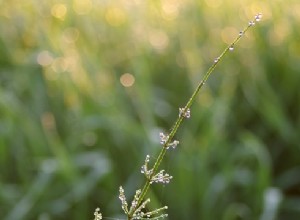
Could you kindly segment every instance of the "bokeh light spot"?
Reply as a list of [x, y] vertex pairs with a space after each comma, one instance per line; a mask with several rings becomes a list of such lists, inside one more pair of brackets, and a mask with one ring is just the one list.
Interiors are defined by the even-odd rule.
[[128, 73], [124, 73], [120, 78], [120, 83], [125, 87], [130, 87], [134, 84], [135, 80], [134, 76], [132, 74]]
[[169, 43], [169, 39], [166, 33], [162, 31], [151, 31], [149, 35], [149, 41], [153, 48], [160, 51], [165, 49], [168, 45]]
[[115, 7], [113, 7], [108, 9], [105, 15], [105, 17], [108, 23], [112, 26], [119, 26], [123, 24], [126, 20], [127, 19], [126, 16], [125, 12], [119, 8]]
[[63, 40], [67, 43], [72, 43], [76, 42], [79, 36], [79, 32], [78, 29], [74, 28], [67, 28], [63, 33]]
[[64, 20], [65, 17], [67, 12], [67, 8], [66, 5], [62, 4], [57, 4], [53, 5], [53, 6], [51, 10], [51, 14], [55, 17], [59, 19]]
[[53, 61], [53, 57], [51, 55], [48, 51], [43, 51], [39, 53], [37, 57], [37, 63], [42, 66], [46, 66], [50, 65]]
[[51, 66], [51, 68], [52, 68], [54, 72], [58, 73], [65, 72], [67, 69], [69, 65], [68, 64], [67, 59], [66, 59], [62, 57], [58, 57], [60, 58], [56, 58], [53, 62]]
[[93, 4], [90, 0], [74, 0], [73, 7], [74, 10], [77, 14], [82, 15], [87, 14], [91, 11]]
[[179, 6], [179, 2], [176, 0], [166, 0], [162, 2], [162, 17], [166, 20], [174, 20], [178, 16]]

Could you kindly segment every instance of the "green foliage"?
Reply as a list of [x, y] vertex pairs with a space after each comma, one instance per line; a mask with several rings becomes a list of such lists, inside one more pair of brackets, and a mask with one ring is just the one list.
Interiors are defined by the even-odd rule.
[[299, 215], [300, 199], [299, 163], [300, 159], [299, 137], [300, 131], [300, 92], [298, 84], [300, 80], [300, 50], [298, 25], [300, 18], [298, 1], [275, 1], [269, 4], [258, 1], [244, 1], [234, 4], [230, 1], [183, 1], [169, 0], [148, 2], [119, 0], [101, 1], [4, 1], [0, 2], [0, 204], [0, 218], [5, 220], [24, 219], [92, 219], [94, 209], [100, 205], [103, 216], [123, 218], [118, 198], [118, 185], [123, 185], [129, 197], [144, 180], [139, 171], [146, 154], [155, 155], [160, 151], [159, 136], [160, 131], [171, 126], [178, 113], [178, 107], [182, 107], [213, 60], [233, 38], [244, 25], [257, 11], [264, 14], [263, 22], [243, 38], [234, 52], [225, 58], [200, 93], [192, 112], [192, 117], [176, 134], [180, 142], [177, 150], [168, 155], [163, 165], [174, 178], [167, 188], [155, 187], [150, 191], [153, 208], [168, 204], [170, 219], [225, 219], [272, 219], [273, 214], [279, 219], [297, 219]]

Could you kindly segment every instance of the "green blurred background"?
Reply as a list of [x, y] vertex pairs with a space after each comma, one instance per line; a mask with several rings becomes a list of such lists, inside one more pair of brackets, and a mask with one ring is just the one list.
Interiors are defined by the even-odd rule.
[[68, 219], [81, 220], [92, 219], [95, 208], [99, 206], [105, 217], [124, 219], [118, 198], [118, 187], [122, 184], [129, 199], [142, 184], [145, 178], [139, 173], [146, 154], [150, 154], [153, 162], [160, 148], [158, 135], [160, 131], [168, 131], [178, 114], [178, 108], [184, 105], [201, 78], [213, 61], [258, 12], [262, 12], [264, 16], [261, 22], [248, 32], [232, 53], [228, 54], [215, 71], [201, 92], [192, 109], [192, 117], [183, 124], [176, 137], [180, 142], [178, 149], [170, 151], [162, 165], [174, 178], [168, 186], [155, 186], [149, 193], [152, 208], [168, 205], [169, 219], [233, 220], [237, 219], [286, 220], [300, 219], [300, 2], [296, 0], [283, 1], [177, 0], [75, 0], [71, 1], [1, 0], [0, 5], [0, 219], [9, 220], [27, 219], [50, 220]]

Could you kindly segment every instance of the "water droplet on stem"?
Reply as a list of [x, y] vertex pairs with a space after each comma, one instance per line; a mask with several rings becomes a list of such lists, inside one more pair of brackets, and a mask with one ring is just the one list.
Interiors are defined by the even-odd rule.
[[254, 21], [250, 21], [249, 24], [249, 26], [254, 26], [255, 24], [255, 22]]
[[255, 17], [255, 19], [257, 22], [261, 20], [262, 16], [261, 12], [260, 14], [259, 12]]

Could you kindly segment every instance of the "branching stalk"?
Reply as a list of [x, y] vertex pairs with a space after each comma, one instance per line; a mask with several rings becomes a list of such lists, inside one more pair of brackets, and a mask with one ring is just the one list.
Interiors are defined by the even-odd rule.
[[244, 35], [250, 27], [254, 26], [255, 22], [260, 20], [262, 15], [257, 13], [254, 20], [249, 22], [248, 26], [245, 27], [239, 34], [231, 44], [227, 46], [220, 56], [215, 59], [213, 63], [205, 74], [200, 82], [194, 91], [186, 104], [184, 108], [181, 109], [182, 111], [172, 127], [167, 139], [164, 143], [162, 148], [156, 160], [152, 169], [152, 172], [149, 177], [146, 181], [142, 189], [141, 193], [137, 202], [137, 206], [131, 207], [127, 215], [128, 220], [133, 220], [133, 213], [135, 213], [137, 209], [144, 199], [146, 195], [151, 184], [151, 178], [156, 174], [161, 163], [167, 151], [168, 147], [185, 117], [185, 114], [190, 108], [194, 102], [197, 95], [208, 79], [209, 77], [216, 67], [228, 52], [233, 50], [236, 44]]

